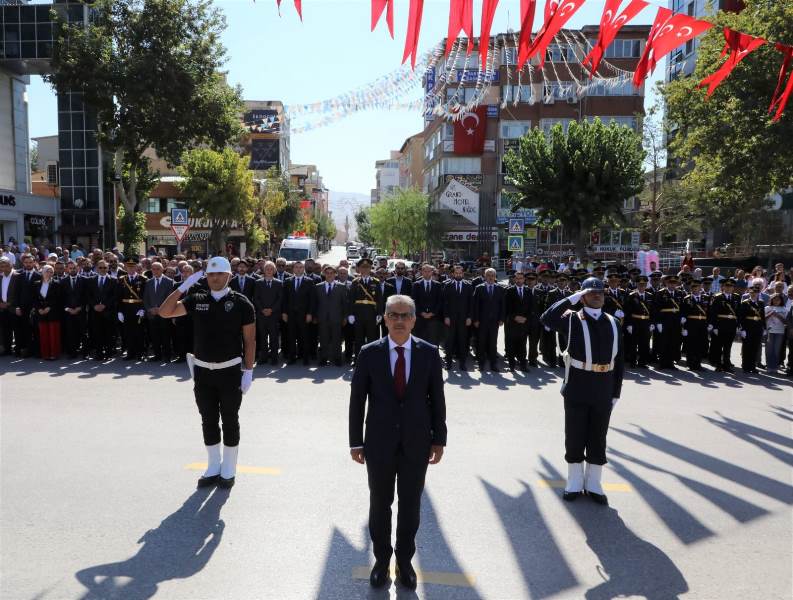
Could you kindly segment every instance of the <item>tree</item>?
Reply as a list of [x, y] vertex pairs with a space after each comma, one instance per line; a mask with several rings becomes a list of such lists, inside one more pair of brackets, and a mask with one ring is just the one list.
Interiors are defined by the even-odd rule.
[[38, 143], [34, 141], [31, 145], [30, 150], [30, 154], [29, 158], [31, 171], [35, 172], [39, 170], [39, 158]]
[[329, 240], [333, 240], [336, 236], [337, 230], [336, 225], [332, 218], [329, 214], [324, 213], [319, 215], [317, 222], [317, 233], [318, 239]]
[[255, 203], [253, 183], [253, 174], [248, 168], [248, 159], [239, 155], [229, 147], [220, 152], [209, 149], [197, 149], [189, 151], [183, 156], [179, 171], [184, 178], [179, 187], [187, 200], [192, 213], [197, 218], [206, 220], [210, 223], [211, 248], [215, 254], [225, 253], [225, 235], [235, 221], [239, 226], [251, 223], [255, 214]]
[[284, 238], [297, 228], [302, 218], [299, 205], [299, 194], [290, 190], [288, 180], [273, 167], [266, 174], [264, 202], [264, 213], [267, 228], [270, 234], [271, 249], [274, 250]]
[[566, 136], [560, 124], [552, 128], [548, 140], [540, 129], [531, 129], [519, 142], [518, 151], [509, 151], [505, 157], [509, 182], [518, 190], [512, 194], [512, 209], [520, 207], [537, 209], [541, 220], [547, 222], [559, 221], [574, 239], [578, 256], [584, 257], [592, 229], [604, 222], [622, 220], [623, 201], [641, 192], [644, 186], [642, 166], [645, 154], [641, 146], [641, 137], [631, 129], [613, 124], [606, 126], [596, 118], [594, 122], [571, 122]]
[[747, 56], [706, 102], [704, 89], [697, 89], [698, 82], [716, 70], [723, 61], [720, 56], [724, 41], [722, 30], [724, 26], [777, 42], [793, 45], [793, 3], [746, 0], [744, 10], [739, 13], [718, 12], [711, 20], [717, 24], [702, 37], [694, 76], [679, 79], [666, 86], [664, 92], [668, 108], [668, 117], [677, 129], [670, 145], [670, 152], [683, 171], [682, 182], [709, 226], [731, 229], [734, 236], [755, 235], [761, 228], [745, 227], [746, 222], [757, 218], [751, 211], [759, 211], [767, 206], [767, 194], [793, 185], [793, 152], [787, 151], [793, 138], [793, 106], [789, 105], [780, 122], [773, 122], [768, 114], [769, 104], [777, 82], [782, 56], [770, 41]]
[[373, 245], [374, 241], [370, 219], [370, 207], [360, 207], [354, 215], [356, 222], [357, 240], [367, 246]]
[[[81, 92], [86, 104], [96, 111], [98, 139], [104, 149], [113, 152], [116, 193], [128, 213], [137, 211], [145, 197], [137, 185], [144, 170], [143, 152], [150, 147], [171, 164], [178, 164], [181, 154], [188, 148], [204, 144], [218, 150], [238, 139], [242, 131], [238, 115], [241, 109], [241, 91], [228, 87], [220, 70], [225, 61], [225, 50], [219, 40], [226, 23], [222, 13], [207, 0], [96, 0], [91, 7], [92, 17], [90, 25], [60, 23], [52, 60], [53, 73], [45, 77], [55, 89]], [[128, 177], [122, 178], [123, 170], [128, 170]]]
[[429, 230], [429, 199], [427, 195], [414, 189], [407, 190], [397, 189], [394, 193], [386, 197], [370, 208], [369, 215], [371, 222], [371, 234], [379, 247], [390, 250], [395, 244], [398, 254], [408, 256], [428, 248]]
[[123, 205], [118, 207], [118, 213], [117, 217], [118, 227], [117, 231], [118, 239], [124, 246], [124, 252], [127, 257], [134, 255], [138, 251], [140, 244], [146, 239], [146, 214], [143, 212], [137, 212], [127, 213]]

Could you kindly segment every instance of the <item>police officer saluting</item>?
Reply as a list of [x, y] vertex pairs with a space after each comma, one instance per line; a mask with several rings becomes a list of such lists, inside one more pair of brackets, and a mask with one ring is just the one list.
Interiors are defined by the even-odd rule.
[[[199, 288], [182, 298], [203, 275], [201, 271], [193, 274], [172, 293], [160, 307], [160, 316], [164, 318], [180, 317], [189, 313], [193, 316], [194, 338], [194, 355], [188, 353], [188, 363], [195, 381], [194, 390], [197, 405], [202, 418], [203, 435], [208, 455], [208, 469], [198, 481], [198, 488], [213, 485], [228, 489], [234, 485], [240, 433], [238, 414], [243, 396], [251, 387], [256, 346], [255, 307], [243, 294], [231, 290], [228, 286], [231, 275], [230, 262], [221, 256], [209, 259], [206, 271], [209, 291]], [[221, 417], [223, 433], [223, 455], [221, 464]]]
[[[606, 438], [612, 408], [620, 397], [624, 368], [620, 325], [616, 319], [602, 310], [604, 302], [604, 285], [601, 279], [590, 277], [584, 281], [581, 290], [553, 304], [541, 317], [543, 325], [557, 332], [564, 332], [568, 337], [568, 346], [564, 353], [565, 377], [562, 389], [565, 412], [565, 458], [568, 464], [568, 478], [563, 498], [571, 502], [584, 492], [600, 505], [608, 503], [601, 484], [602, 465], [606, 463]], [[579, 311], [572, 308], [583, 302], [583, 306]]]

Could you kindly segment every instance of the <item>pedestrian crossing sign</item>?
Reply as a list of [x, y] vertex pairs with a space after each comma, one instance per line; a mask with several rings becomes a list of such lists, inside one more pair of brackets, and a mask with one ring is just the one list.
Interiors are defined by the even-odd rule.
[[524, 219], [520, 218], [509, 218], [509, 234], [514, 235], [522, 235], [524, 231]]
[[180, 208], [175, 208], [171, 210], [171, 225], [182, 226], [189, 226], [189, 220], [188, 209]]
[[508, 250], [511, 252], [518, 252], [522, 253], [524, 248], [523, 240], [523, 236], [517, 236], [509, 235], [508, 238]]

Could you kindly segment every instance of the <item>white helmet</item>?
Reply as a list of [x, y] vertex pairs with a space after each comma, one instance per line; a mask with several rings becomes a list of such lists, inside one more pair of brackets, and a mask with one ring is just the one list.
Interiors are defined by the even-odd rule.
[[205, 273], [224, 273], [231, 274], [231, 266], [227, 258], [221, 256], [217, 256], [210, 259], [205, 270]]

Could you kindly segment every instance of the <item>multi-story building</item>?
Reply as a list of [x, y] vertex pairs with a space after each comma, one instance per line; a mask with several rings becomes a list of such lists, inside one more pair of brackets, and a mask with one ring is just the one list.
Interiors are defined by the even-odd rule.
[[[492, 68], [481, 74], [476, 50], [469, 58], [461, 51], [453, 66], [454, 53], [427, 72], [424, 79], [428, 102], [425, 108], [423, 190], [431, 196], [432, 210], [441, 212], [441, 220], [446, 230], [444, 245], [447, 255], [460, 259], [474, 257], [485, 251], [495, 255], [506, 251], [509, 218], [522, 218], [526, 227], [526, 251], [565, 251], [574, 245], [561, 228], [537, 231], [534, 211], [530, 209], [510, 210], [509, 188], [505, 180], [504, 156], [531, 127], [547, 132], [558, 123], [567, 128], [570, 122], [598, 118], [639, 130], [644, 112], [644, 88], [633, 89], [631, 76], [645, 45], [650, 27], [645, 25], [624, 26], [607, 50], [599, 73], [606, 73], [603, 77], [591, 81], [581, 62], [598, 35], [598, 26], [586, 26], [579, 30], [562, 30], [548, 48], [544, 67], [540, 69], [536, 56], [531, 62], [531, 70], [525, 67], [517, 74], [514, 35], [502, 34], [491, 38], [491, 48], [496, 47]], [[480, 153], [455, 154], [455, 125], [443, 116], [434, 113], [431, 99], [440, 97], [442, 103], [456, 97], [463, 104], [478, 95], [482, 96], [480, 106], [486, 106], [484, 150]], [[445, 79], [446, 90], [439, 89]], [[633, 238], [627, 244], [639, 243]]]
[[283, 103], [279, 101], [244, 101], [245, 111], [243, 118], [243, 125], [247, 133], [243, 143], [244, 150], [251, 158], [250, 167], [255, 173], [255, 177], [259, 178], [264, 176], [265, 172], [274, 167], [284, 174], [288, 172], [290, 161], [290, 136], [289, 123]]
[[399, 151], [399, 186], [403, 189], [421, 189], [423, 182], [423, 154], [424, 150], [423, 139], [423, 133], [418, 133], [406, 139]]
[[398, 151], [390, 151], [390, 158], [376, 161], [375, 166], [376, 187], [371, 190], [371, 204], [375, 204], [379, 202], [395, 190], [400, 188], [400, 165], [401, 153]]
[[293, 164], [289, 168], [290, 187], [293, 189], [298, 189], [305, 200], [311, 203], [310, 209], [314, 216], [324, 215], [328, 214], [328, 203], [329, 191], [325, 186], [322, 178], [316, 165], [310, 164], [305, 165]]

